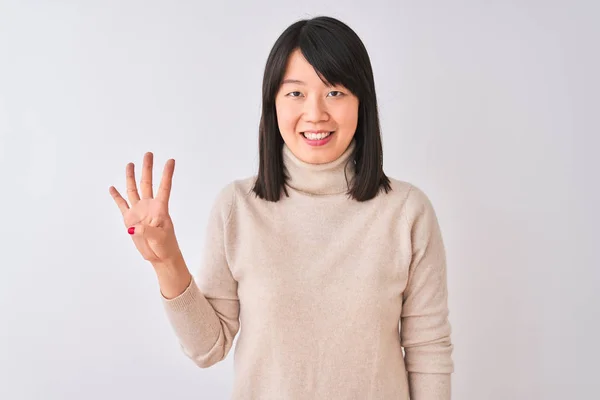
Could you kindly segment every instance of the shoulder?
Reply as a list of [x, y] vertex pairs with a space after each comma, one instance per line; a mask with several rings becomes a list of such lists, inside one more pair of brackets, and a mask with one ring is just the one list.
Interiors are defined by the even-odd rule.
[[228, 212], [235, 206], [236, 202], [249, 196], [253, 193], [252, 189], [257, 176], [255, 174], [254, 176], [233, 180], [223, 185], [218, 191], [215, 197], [213, 207], [219, 209], [223, 212]]
[[414, 183], [392, 178], [389, 178], [390, 180], [391, 191], [387, 195], [393, 197], [389, 199], [394, 201], [401, 199], [402, 208], [406, 217], [409, 222], [413, 220], [420, 215], [425, 214], [436, 214], [429, 196], [422, 188]]
[[246, 177], [230, 181], [229, 183], [224, 186], [221, 190], [222, 196], [229, 197], [233, 198], [233, 200], [241, 200], [253, 194], [253, 187], [257, 177], [256, 174], [252, 176]]

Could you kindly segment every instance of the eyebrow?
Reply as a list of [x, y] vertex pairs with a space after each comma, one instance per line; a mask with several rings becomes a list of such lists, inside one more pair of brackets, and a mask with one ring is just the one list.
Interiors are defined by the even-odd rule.
[[305, 85], [306, 83], [300, 80], [292, 79], [284, 79], [282, 82], [282, 84], [298, 84]]

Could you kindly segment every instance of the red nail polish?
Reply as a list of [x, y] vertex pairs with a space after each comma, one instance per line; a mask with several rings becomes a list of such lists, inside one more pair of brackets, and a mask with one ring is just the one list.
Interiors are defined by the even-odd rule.
[[128, 233], [131, 235], [133, 235], [135, 231], [135, 227], [131, 227], [129, 228], [128, 229]]

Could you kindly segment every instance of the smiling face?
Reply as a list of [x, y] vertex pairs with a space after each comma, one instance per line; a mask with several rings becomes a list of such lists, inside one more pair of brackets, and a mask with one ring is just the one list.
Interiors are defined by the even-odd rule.
[[331, 162], [339, 158], [349, 145], [353, 138], [357, 127], [358, 117], [359, 99], [342, 85], [327, 86], [319, 77], [312, 65], [305, 59], [300, 50], [296, 49], [291, 54], [288, 60], [282, 84], [275, 98], [275, 104], [279, 130], [285, 143], [296, 157], [305, 162], [313, 164], [321, 164]]

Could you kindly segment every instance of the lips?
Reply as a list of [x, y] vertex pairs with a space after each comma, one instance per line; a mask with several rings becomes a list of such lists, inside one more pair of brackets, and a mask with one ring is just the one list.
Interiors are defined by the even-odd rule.
[[333, 131], [320, 131], [317, 133], [313, 131], [304, 131], [306, 132], [301, 132], [302, 136], [309, 140], [322, 140], [330, 136], [335, 132]]
[[317, 134], [311, 133], [303, 133], [301, 134], [306, 144], [314, 148], [324, 146], [331, 141], [334, 135], [335, 131], [328, 133], [321, 133]]

